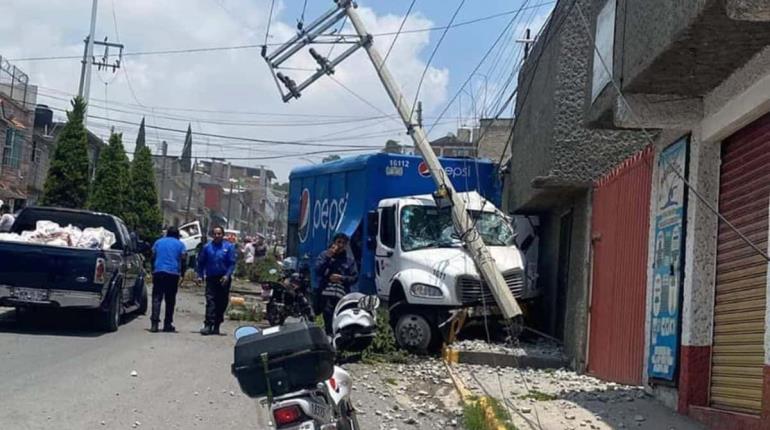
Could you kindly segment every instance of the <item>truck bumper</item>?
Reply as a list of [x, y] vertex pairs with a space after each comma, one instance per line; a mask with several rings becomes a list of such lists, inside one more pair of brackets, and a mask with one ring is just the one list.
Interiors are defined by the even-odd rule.
[[[74, 291], [68, 290], [50, 289], [18, 288], [4, 285], [0, 285], [0, 306], [12, 306], [50, 307], [71, 308], [97, 308], [101, 305], [102, 299], [101, 292]], [[20, 289], [24, 293], [19, 293]]]

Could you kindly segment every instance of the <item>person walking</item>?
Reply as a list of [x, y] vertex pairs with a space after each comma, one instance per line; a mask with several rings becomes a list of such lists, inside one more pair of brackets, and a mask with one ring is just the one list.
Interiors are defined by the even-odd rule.
[[348, 255], [347, 248], [350, 240], [345, 233], [336, 233], [330, 247], [319, 255], [315, 268], [317, 278], [319, 282], [316, 294], [318, 295], [317, 299], [323, 313], [326, 335], [333, 336], [333, 316], [335, 308], [340, 299], [350, 292], [351, 287], [358, 281], [358, 271], [355, 261]]
[[173, 322], [173, 318], [177, 292], [181, 274], [183, 270], [186, 247], [179, 238], [179, 232], [177, 228], [172, 226], [167, 229], [165, 237], [157, 240], [154, 244], [152, 250], [153, 274], [152, 306], [150, 332], [157, 333], [160, 320], [161, 301], [165, 301], [165, 315], [163, 332], [176, 332]]
[[228, 302], [232, 276], [236, 265], [236, 250], [233, 244], [224, 240], [224, 231], [223, 227], [215, 226], [212, 231], [213, 240], [203, 247], [199, 255], [197, 267], [198, 279], [205, 281], [205, 290], [206, 304], [204, 326], [199, 332], [203, 335], [220, 334], [220, 326], [224, 319], [224, 315]]

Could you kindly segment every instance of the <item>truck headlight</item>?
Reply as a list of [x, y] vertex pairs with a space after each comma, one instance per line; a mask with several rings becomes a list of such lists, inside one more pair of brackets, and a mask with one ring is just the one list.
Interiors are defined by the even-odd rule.
[[438, 298], [443, 297], [443, 293], [441, 289], [437, 287], [429, 285], [417, 283], [410, 286], [410, 293], [414, 296], [418, 297], [433, 298]]

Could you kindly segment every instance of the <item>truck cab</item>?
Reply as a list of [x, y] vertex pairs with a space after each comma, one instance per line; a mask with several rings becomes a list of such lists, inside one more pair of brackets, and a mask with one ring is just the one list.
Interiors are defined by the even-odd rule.
[[[452, 221], [450, 208], [438, 208], [431, 194], [384, 199], [378, 204], [376, 234], [366, 240], [375, 248], [375, 268], [377, 292], [389, 305], [391, 321], [397, 341], [401, 346], [411, 350], [425, 350], [439, 342], [439, 326], [449, 317], [452, 310], [464, 307], [474, 307], [483, 312], [495, 305], [495, 299], [476, 269], [474, 262], [460, 239], [460, 232], [456, 232]], [[515, 236], [509, 219], [490, 202], [475, 192], [461, 193], [475, 226], [491, 253], [510, 290], [518, 300], [534, 298], [538, 293], [526, 283], [524, 257], [514, 243]]]

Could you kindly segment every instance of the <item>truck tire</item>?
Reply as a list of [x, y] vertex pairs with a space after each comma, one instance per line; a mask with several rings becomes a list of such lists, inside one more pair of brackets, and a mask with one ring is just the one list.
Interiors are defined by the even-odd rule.
[[140, 279], [141, 285], [141, 292], [140, 297], [138, 302], [139, 306], [137, 313], [141, 315], [146, 315], [148, 308], [149, 303], [147, 287], [145, 281]]
[[112, 295], [108, 309], [105, 311], [101, 310], [97, 311], [97, 327], [101, 330], [107, 332], [113, 332], [117, 331], [120, 323], [120, 290], [116, 290]]
[[410, 309], [405, 312], [397, 315], [396, 323], [394, 329], [394, 333], [397, 343], [401, 348], [413, 353], [426, 353], [434, 340], [434, 332], [430, 324], [424, 316], [414, 313]]

